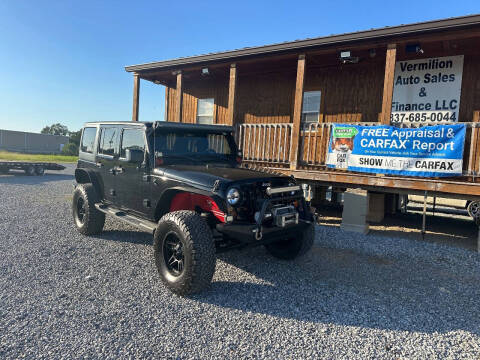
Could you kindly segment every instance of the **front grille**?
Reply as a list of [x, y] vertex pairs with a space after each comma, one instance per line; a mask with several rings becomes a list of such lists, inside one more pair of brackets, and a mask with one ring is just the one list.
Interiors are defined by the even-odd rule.
[[266, 181], [259, 181], [241, 186], [241, 190], [245, 197], [245, 198], [241, 206], [236, 209], [237, 220], [255, 222], [255, 212], [260, 211], [262, 205], [265, 199], [269, 199], [272, 200], [271, 205], [295, 205], [295, 201], [301, 197], [301, 192], [297, 191], [293, 196], [290, 192], [267, 195], [266, 190], [269, 187], [283, 187], [289, 184], [283, 179], [273, 179]]

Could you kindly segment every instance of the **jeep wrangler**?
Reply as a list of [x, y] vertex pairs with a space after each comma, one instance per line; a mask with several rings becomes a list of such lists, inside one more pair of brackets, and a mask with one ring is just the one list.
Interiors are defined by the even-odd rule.
[[311, 248], [314, 237], [313, 217], [302, 190], [292, 177], [270, 174], [241, 167], [241, 157], [234, 140], [232, 127], [215, 125], [197, 125], [162, 122], [97, 122], [84, 124], [81, 138], [78, 163], [75, 172], [76, 181], [72, 206], [74, 222], [79, 232], [86, 235], [96, 234], [102, 231], [107, 214], [152, 233], [154, 238], [154, 258], [162, 281], [169, 290], [180, 295], [188, 295], [200, 291], [210, 284], [216, 265], [216, 253], [242, 247], [264, 245], [270, 254], [281, 259], [292, 259], [304, 254]]

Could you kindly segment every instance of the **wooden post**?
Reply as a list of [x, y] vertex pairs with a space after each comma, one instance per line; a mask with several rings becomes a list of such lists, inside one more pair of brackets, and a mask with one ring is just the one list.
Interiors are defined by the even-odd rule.
[[293, 125], [291, 138], [290, 155], [290, 169], [296, 169], [299, 155], [300, 130], [303, 101], [304, 85], [306, 59], [305, 58], [305, 54], [301, 54], [298, 58], [296, 83], [294, 104]]
[[179, 122], [183, 121], [182, 120], [182, 99], [183, 95], [182, 86], [182, 73], [183, 72], [179, 71], [176, 76], [176, 108], [174, 121]]
[[234, 125], [235, 115], [235, 100], [237, 81], [237, 71], [236, 64], [234, 63], [230, 66], [229, 89], [228, 106], [227, 121], [227, 125], [231, 125], [232, 126]]
[[475, 122], [480, 122], [480, 111], [478, 110], [474, 111], [473, 114], [472, 121]]
[[168, 103], [169, 105], [169, 99], [170, 87], [168, 86], [166, 86], [165, 91], [165, 99], [164, 116], [164, 121], [168, 121], [169, 119], [169, 108]]
[[394, 83], [394, 77], [396, 57], [396, 44], [389, 44], [387, 48], [385, 69], [384, 82], [384, 86], [382, 102], [382, 124], [386, 124], [389, 125], [390, 123], [393, 93]]
[[139, 101], [140, 83], [140, 79], [138, 74], [133, 74], [134, 79], [133, 94], [133, 106], [132, 117], [132, 121], [138, 121], [139, 119]]

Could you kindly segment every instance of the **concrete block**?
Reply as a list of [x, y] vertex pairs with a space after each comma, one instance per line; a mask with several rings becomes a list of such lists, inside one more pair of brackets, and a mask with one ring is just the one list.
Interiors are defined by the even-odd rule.
[[392, 194], [388, 193], [386, 194], [385, 195], [385, 214], [387, 214], [391, 215], [396, 214], [398, 209], [399, 209], [399, 195], [397, 194]]
[[344, 203], [342, 217], [341, 230], [359, 232], [365, 234], [369, 232], [369, 226], [367, 222], [368, 206], [368, 191], [357, 189], [350, 189], [344, 192]]
[[383, 221], [385, 213], [385, 193], [379, 193], [369, 192], [368, 201], [368, 209], [367, 220], [368, 222], [379, 223]]

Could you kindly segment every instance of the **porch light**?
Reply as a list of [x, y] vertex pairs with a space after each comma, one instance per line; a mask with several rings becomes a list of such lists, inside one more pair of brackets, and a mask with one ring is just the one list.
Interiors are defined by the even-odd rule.
[[340, 54], [340, 60], [342, 64], [350, 63], [354, 64], [359, 62], [359, 57], [357, 57], [351, 56], [351, 52], [349, 51], [341, 51]]
[[424, 50], [421, 48], [420, 44], [407, 44], [405, 48], [405, 52], [408, 53], [424, 54]]

